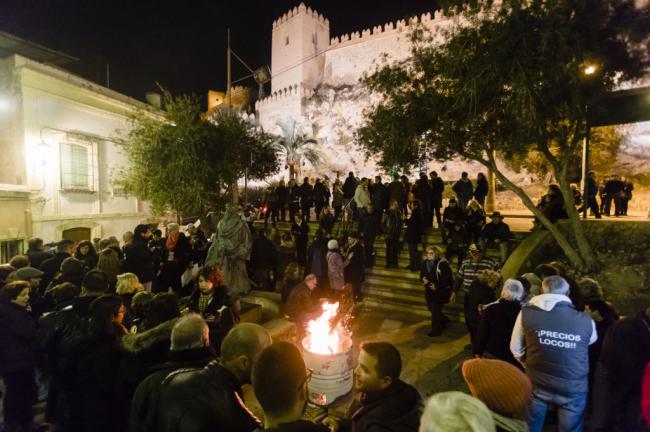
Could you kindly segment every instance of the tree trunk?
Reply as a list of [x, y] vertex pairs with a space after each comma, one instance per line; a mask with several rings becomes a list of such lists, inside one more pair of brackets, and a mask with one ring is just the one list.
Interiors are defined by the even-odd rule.
[[231, 184], [232, 199], [232, 203], [236, 205], [240, 204], [239, 203], [239, 195], [238, 184], [236, 180]]
[[584, 226], [579, 214], [575, 208], [573, 194], [567, 181], [565, 176], [559, 179], [559, 186], [565, 202], [565, 206], [571, 226], [578, 251], [588, 270], [594, 270], [597, 265], [597, 261], [590, 244], [586, 237], [584, 230]]
[[509, 189], [513, 191], [522, 201], [527, 208], [532, 212], [547, 229], [553, 237], [571, 263], [572, 266], [578, 269], [585, 269], [585, 263], [580, 255], [574, 249], [566, 237], [535, 205], [527, 194], [520, 188], [513, 183], [498, 170], [495, 163], [492, 163], [487, 167], [492, 169], [497, 178]]

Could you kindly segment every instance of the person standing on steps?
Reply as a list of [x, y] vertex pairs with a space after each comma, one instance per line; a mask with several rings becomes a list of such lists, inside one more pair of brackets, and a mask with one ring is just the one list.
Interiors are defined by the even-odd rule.
[[314, 205], [314, 190], [313, 186], [309, 182], [309, 177], [304, 177], [303, 183], [300, 187], [300, 198], [302, 215], [303, 221], [309, 222], [311, 209]]
[[431, 313], [431, 332], [427, 335], [431, 337], [439, 336], [446, 326], [449, 320], [443, 313], [444, 304], [448, 303], [453, 283], [453, 276], [451, 268], [448, 261], [442, 255], [442, 250], [436, 246], [429, 246], [426, 250], [426, 256], [421, 265], [420, 272], [420, 279], [424, 286], [426, 303], [428, 308]]
[[295, 179], [290, 179], [288, 188], [289, 198], [289, 221], [292, 222], [295, 220], [295, 215], [299, 214], [300, 208], [300, 198], [301, 194], [300, 187], [296, 183]]
[[432, 225], [433, 221], [434, 213], [436, 218], [437, 228], [442, 231], [442, 219], [441, 212], [443, 195], [445, 187], [444, 181], [438, 175], [436, 171], [432, 171], [430, 174], [431, 194], [431, 210], [428, 223]]
[[424, 229], [428, 232], [431, 228], [431, 223], [432, 219], [431, 212], [431, 198], [432, 194], [431, 190], [431, 186], [425, 173], [421, 173], [419, 180], [417, 180], [413, 188], [413, 192], [415, 199], [420, 201], [422, 214], [423, 224]]
[[460, 207], [464, 210], [466, 207], [469, 201], [473, 196], [474, 192], [472, 183], [468, 176], [468, 172], [463, 172], [460, 179], [454, 184], [452, 188], [456, 195], [457, 200]]
[[285, 184], [284, 179], [281, 179], [276, 189], [276, 192], [278, 200], [277, 205], [278, 209], [278, 213], [280, 221], [285, 222], [286, 211], [289, 204], [290, 193], [289, 190]]
[[415, 200], [408, 204], [411, 210], [411, 215], [407, 222], [407, 226], [405, 234], [405, 240], [408, 244], [409, 256], [409, 264], [408, 269], [412, 271], [416, 271], [419, 269], [420, 261], [420, 256], [418, 250], [418, 246], [422, 241], [422, 237], [424, 233], [424, 222], [422, 209], [418, 200]]
[[307, 245], [308, 241], [309, 227], [307, 222], [303, 220], [299, 214], [295, 214], [293, 223], [291, 227], [291, 233], [293, 237], [296, 248], [296, 252], [297, 260], [300, 265], [305, 265], [306, 263]]
[[483, 209], [485, 206], [485, 201], [488, 194], [488, 183], [486, 178], [483, 173], [478, 173], [477, 177], [476, 184], [473, 195], [474, 199], [479, 202], [479, 203]]
[[382, 216], [382, 229], [384, 234], [386, 245], [386, 268], [398, 268], [398, 258], [400, 246], [400, 238], [402, 227], [402, 217], [397, 200], [391, 200], [389, 210]]
[[353, 232], [348, 235], [347, 242], [347, 246], [345, 250], [346, 261], [349, 261], [349, 265], [345, 266], [344, 271], [344, 282], [352, 285], [353, 296], [354, 302], [359, 302], [362, 300], [361, 285], [365, 279], [364, 256], [364, 251], [360, 241], [360, 234]]

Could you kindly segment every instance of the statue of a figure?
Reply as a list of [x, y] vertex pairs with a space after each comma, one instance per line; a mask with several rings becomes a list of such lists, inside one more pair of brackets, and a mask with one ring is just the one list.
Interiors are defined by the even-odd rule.
[[235, 206], [228, 204], [223, 217], [218, 224], [216, 236], [208, 252], [205, 265], [210, 266], [216, 265], [222, 270], [223, 282], [233, 296], [240, 297], [247, 295], [251, 289], [246, 268], [246, 264], [250, 257], [252, 246], [252, 237], [248, 225], [242, 220]]

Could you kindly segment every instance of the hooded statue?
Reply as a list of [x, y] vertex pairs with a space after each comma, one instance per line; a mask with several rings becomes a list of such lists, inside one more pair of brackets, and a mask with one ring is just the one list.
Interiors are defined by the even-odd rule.
[[246, 263], [250, 258], [252, 246], [252, 237], [248, 225], [242, 220], [235, 206], [228, 204], [223, 217], [217, 225], [216, 241], [213, 241], [208, 253], [205, 264], [207, 266], [217, 266], [222, 270], [224, 284], [235, 298], [247, 295], [251, 290], [246, 267]]

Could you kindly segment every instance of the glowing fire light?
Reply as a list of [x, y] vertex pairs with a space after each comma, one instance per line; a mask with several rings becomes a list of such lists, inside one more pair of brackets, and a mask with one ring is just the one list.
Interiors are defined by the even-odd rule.
[[335, 353], [340, 350], [340, 337], [338, 327], [332, 329], [331, 321], [337, 314], [340, 303], [323, 303], [323, 312], [317, 319], [309, 321], [307, 330], [308, 332], [308, 337], [305, 348], [311, 352], [325, 355]]

